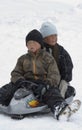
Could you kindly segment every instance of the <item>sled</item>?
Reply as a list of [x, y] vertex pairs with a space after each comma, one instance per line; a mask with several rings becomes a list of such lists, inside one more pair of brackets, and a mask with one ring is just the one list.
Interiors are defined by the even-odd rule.
[[[3, 113], [10, 116], [11, 117], [17, 119], [22, 119], [28, 115], [31, 114], [42, 113], [46, 114], [44, 113], [48, 113], [50, 112], [50, 108], [47, 108], [49, 107], [41, 102], [39, 102], [32, 92], [33, 91], [29, 91], [25, 88], [23, 87], [19, 89], [15, 92], [15, 93], [12, 99], [11, 100], [10, 104], [8, 106], [4, 106], [0, 104], [0, 113]], [[82, 103], [78, 100], [73, 101], [74, 102], [70, 105], [71, 101], [72, 103], [73, 98], [74, 97], [70, 97], [66, 99], [67, 104], [71, 107], [70, 108], [72, 107], [70, 106], [74, 106], [72, 104], [76, 103], [77, 109], [75, 107], [72, 109], [69, 109], [73, 111], [70, 111], [70, 114], [67, 113], [68, 117], [68, 118], [75, 112], [79, 110], [81, 104]], [[37, 84], [27, 81], [25, 82], [27, 83], [31, 83], [31, 85], [35, 85]]]
[[16, 118], [21, 119], [25, 117], [26, 115], [34, 113], [45, 113], [50, 111], [47, 105], [43, 104], [44, 103], [39, 103], [39, 102], [31, 91], [27, 91], [25, 88], [21, 88], [17, 90], [14, 95], [9, 105], [10, 106], [2, 106], [0, 103], [0, 112], [8, 115], [12, 117], [12, 118]]

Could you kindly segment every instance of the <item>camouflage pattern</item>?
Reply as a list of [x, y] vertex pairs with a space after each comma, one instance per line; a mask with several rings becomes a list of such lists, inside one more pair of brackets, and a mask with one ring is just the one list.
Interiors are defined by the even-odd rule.
[[16, 65], [14, 69], [11, 73], [11, 80], [14, 84], [18, 79], [22, 78], [23, 79], [35, 79], [35, 80], [39, 79], [44, 81], [48, 81], [51, 85], [57, 86], [59, 84], [60, 80], [60, 75], [56, 62], [52, 56], [47, 52], [46, 51], [41, 49], [41, 50], [38, 51], [36, 55], [31, 52], [29, 52], [26, 54], [21, 56], [18, 60]]

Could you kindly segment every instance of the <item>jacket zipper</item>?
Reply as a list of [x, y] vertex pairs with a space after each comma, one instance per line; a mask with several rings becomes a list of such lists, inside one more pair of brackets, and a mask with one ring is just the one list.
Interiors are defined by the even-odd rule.
[[33, 61], [33, 69], [34, 75], [34, 79], [38, 79], [36, 75], [35, 76], [36, 72], [36, 61], [35, 63], [36, 58], [34, 58]]

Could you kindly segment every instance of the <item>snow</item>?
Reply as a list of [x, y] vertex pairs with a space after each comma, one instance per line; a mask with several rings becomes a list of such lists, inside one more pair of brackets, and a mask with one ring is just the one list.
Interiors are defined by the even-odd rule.
[[[58, 34], [58, 43], [59, 43], [65, 47], [65, 48], [70, 54], [72, 58], [74, 65], [73, 75], [73, 79], [71, 83], [76, 89], [77, 93], [75, 99], [79, 98], [82, 102], [81, 79], [82, 81], [82, 60], [81, 62], [82, 56], [82, 1], [80, 0], [73, 0], [69, 1], [63, 0], [0, 0], [0, 87], [9, 82], [10, 80], [10, 74], [14, 67], [16, 63], [17, 58], [21, 55], [25, 53], [26, 53], [25, 41], [25, 37], [28, 32], [34, 28], [39, 29], [43, 21], [52, 21], [57, 26]], [[24, 120], [14, 120], [9, 117], [2, 114], [0, 114], [0, 129], [3, 130], [10, 130], [8, 129], [15, 130], [13, 129], [20, 130], [50, 130], [56, 129], [59, 130], [74, 130], [81, 130], [82, 128], [82, 115], [81, 117], [82, 111], [82, 106], [79, 111], [71, 118], [69, 122], [63, 121], [57, 121], [50, 115], [43, 115], [31, 117], [32, 116], [22, 119]]]

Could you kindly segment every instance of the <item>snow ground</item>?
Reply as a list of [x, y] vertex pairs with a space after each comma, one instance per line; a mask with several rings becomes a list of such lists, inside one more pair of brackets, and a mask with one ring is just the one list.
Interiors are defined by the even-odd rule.
[[[0, 87], [10, 81], [10, 73], [14, 67], [16, 63], [17, 58], [21, 55], [25, 53], [26, 53], [25, 41], [25, 37], [28, 32], [32, 29], [37, 28], [35, 29], [39, 29], [43, 21], [51, 21], [56, 24], [58, 31], [59, 34], [58, 39], [58, 43], [59, 43], [64, 46], [71, 56], [74, 64], [73, 77], [71, 84], [76, 88], [77, 94], [75, 98], [79, 98], [82, 102], [82, 90], [81, 86], [82, 72], [82, 60], [81, 62], [82, 56], [82, 1], [80, 0], [73, 0], [69, 1], [63, 0], [0, 0], [0, 52]], [[81, 130], [82, 128], [82, 115], [81, 117], [82, 111], [82, 106], [79, 111], [73, 116], [69, 122], [61, 121], [56, 121], [52, 116], [48, 115], [44, 115], [26, 118], [22, 120], [18, 121], [19, 120], [12, 120], [10, 117], [0, 114], [0, 129], [3, 130], [9, 130], [9, 128], [12, 130], [16, 129], [17, 130], [46, 130], [44, 129], [51, 130], [55, 129], [60, 130], [74, 130]]]

